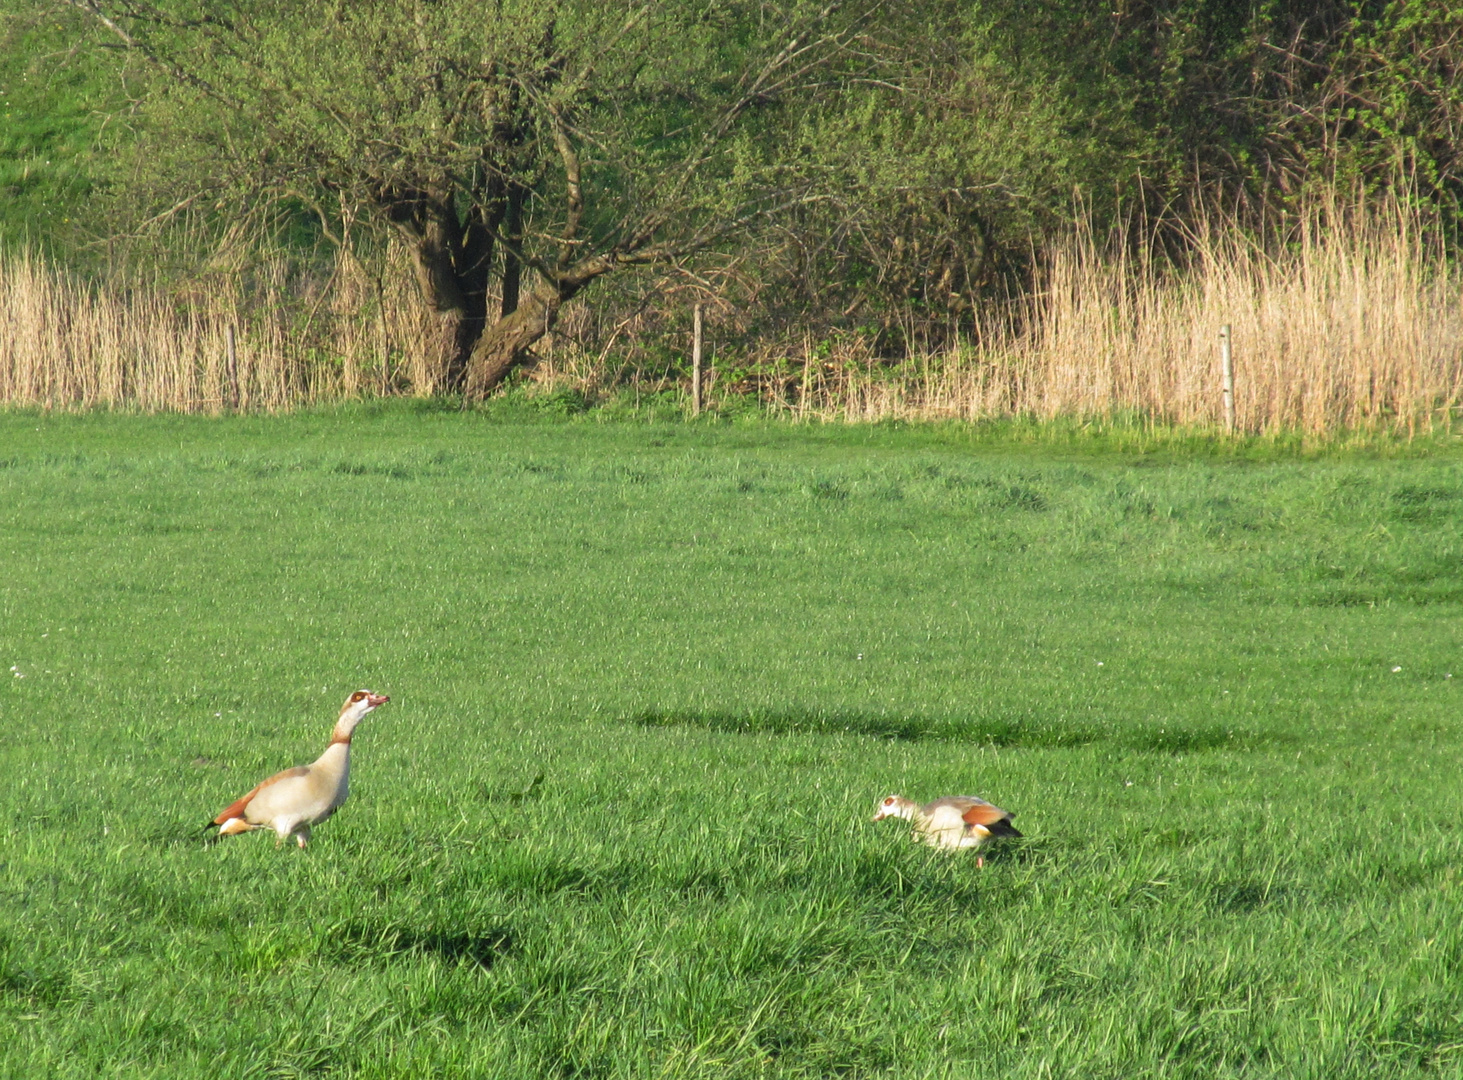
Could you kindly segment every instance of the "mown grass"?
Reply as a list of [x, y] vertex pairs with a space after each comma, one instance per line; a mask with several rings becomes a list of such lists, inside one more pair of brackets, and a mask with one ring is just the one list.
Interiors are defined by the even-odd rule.
[[[20, 1076], [1452, 1076], [1463, 1070], [1463, 992], [1458, 605], [1463, 599], [1463, 460], [1447, 445], [1313, 459], [1180, 440], [1135, 450], [1120, 439], [1024, 441], [1011, 431], [549, 422], [394, 407], [275, 418], [0, 416], [0, 1074]], [[357, 737], [351, 801], [301, 854], [256, 835], [205, 846], [197, 826], [268, 771], [314, 758], [344, 694], [364, 684], [394, 697]], [[976, 868], [867, 822], [876, 799], [981, 793], [1016, 811], [1027, 840]]]
[[110, 115], [122, 111], [126, 97], [116, 73], [77, 42], [87, 37], [87, 27], [57, 7], [48, 11], [36, 4], [0, 2], [0, 244], [48, 246], [57, 241], [77, 238], [97, 185], [104, 184], [113, 165], [104, 135]]

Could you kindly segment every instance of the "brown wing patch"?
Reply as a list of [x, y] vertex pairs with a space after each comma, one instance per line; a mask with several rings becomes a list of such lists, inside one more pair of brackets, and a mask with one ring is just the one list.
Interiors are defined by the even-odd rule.
[[974, 804], [964, 811], [962, 815], [964, 821], [971, 825], [989, 826], [1004, 820], [1009, 816], [1007, 812], [998, 807], [988, 804]]
[[263, 781], [244, 796], [233, 803], [219, 814], [212, 823], [216, 825], [222, 825], [231, 818], [242, 817], [249, 802], [265, 787], [282, 780], [305, 775], [309, 770], [309, 766], [298, 766], [280, 772]]

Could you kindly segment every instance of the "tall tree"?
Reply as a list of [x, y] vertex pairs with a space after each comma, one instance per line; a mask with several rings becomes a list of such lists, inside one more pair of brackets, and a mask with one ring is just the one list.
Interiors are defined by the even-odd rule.
[[597, 279], [622, 267], [671, 260], [705, 249], [761, 218], [814, 196], [807, 175], [786, 158], [786, 141], [768, 137], [803, 93], [836, 84], [861, 26], [859, 16], [833, 3], [649, 0], [629, 4], [586, 0], [221, 0], [64, 0], [97, 22], [153, 71], [142, 100], [142, 172], [177, 199], [202, 195], [245, 203], [291, 200], [314, 208], [327, 234], [343, 242], [352, 229], [375, 222], [395, 230], [411, 247], [421, 299], [437, 320], [449, 387], [479, 398], [499, 383], [552, 327], [562, 305]]

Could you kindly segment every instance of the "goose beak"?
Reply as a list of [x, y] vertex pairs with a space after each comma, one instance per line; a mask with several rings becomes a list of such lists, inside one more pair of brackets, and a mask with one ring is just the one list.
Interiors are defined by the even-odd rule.
[[389, 695], [379, 695], [373, 694], [368, 696], [367, 700], [371, 708], [376, 708], [390, 701]]

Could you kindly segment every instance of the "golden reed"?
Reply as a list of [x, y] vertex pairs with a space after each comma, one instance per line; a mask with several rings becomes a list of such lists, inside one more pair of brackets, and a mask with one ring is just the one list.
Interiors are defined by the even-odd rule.
[[956, 348], [940, 358], [913, 358], [900, 378], [880, 378], [877, 367], [855, 362], [840, 367], [869, 374], [815, 382], [807, 409], [844, 419], [1034, 417], [1100, 418], [1132, 413], [1170, 424], [1219, 428], [1223, 425], [1220, 327], [1232, 326], [1235, 427], [1243, 433], [1385, 429], [1410, 433], [1449, 422], [1463, 393], [1463, 281], [1415, 215], [1395, 204], [1374, 212], [1323, 207], [1306, 216], [1286, 242], [1261, 246], [1211, 217], [1192, 238], [1191, 261], [1182, 273], [1095, 241], [1083, 232], [1048, 251], [1040, 288], [1010, 317], [981, 328], [980, 344]]
[[[1082, 229], [1046, 252], [1038, 290], [986, 321], [969, 342], [893, 364], [873, 358], [857, 334], [800, 343], [767, 358], [789, 375], [752, 384], [773, 411], [830, 421], [1143, 416], [1157, 422], [1213, 428], [1223, 426], [1218, 331], [1232, 326], [1236, 428], [1243, 432], [1390, 430], [1409, 434], [1449, 422], [1463, 395], [1463, 280], [1421, 218], [1399, 203], [1349, 208], [1321, 205], [1280, 241], [1261, 244], [1215, 215], [1199, 223], [1183, 270], [1099, 241]], [[433, 336], [409, 294], [411, 276], [404, 265], [371, 271], [348, 259], [309, 297], [293, 286], [294, 306], [255, 301], [244, 319], [242, 302], [211, 295], [208, 304], [157, 289], [118, 290], [84, 286], [36, 256], [22, 253], [0, 260], [0, 406], [190, 411], [274, 410], [365, 395], [438, 392], [442, 361], [432, 353]], [[575, 387], [595, 395], [647, 377], [620, 356], [632, 336], [620, 322], [612, 335], [573, 333], [546, 344], [535, 378], [545, 388]], [[710, 393], [747, 392], [723, 377]], [[566, 311], [565, 325], [590, 324], [585, 312]], [[289, 292], [281, 270], [270, 289]], [[236, 327], [232, 365], [227, 338], [230, 324]]]

